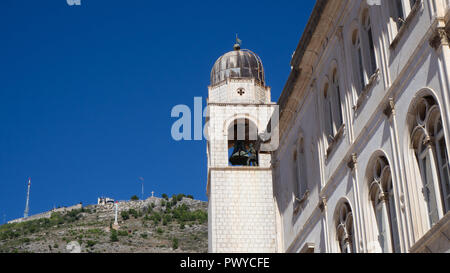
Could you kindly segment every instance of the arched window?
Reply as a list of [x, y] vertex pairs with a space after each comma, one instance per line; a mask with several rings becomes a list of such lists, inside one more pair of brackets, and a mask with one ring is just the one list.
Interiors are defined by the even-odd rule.
[[364, 40], [364, 48], [368, 51], [364, 54], [367, 56], [366, 61], [366, 69], [367, 77], [369, 78], [376, 72], [377, 68], [375, 53], [375, 48], [373, 36], [373, 30], [368, 10], [365, 10], [365, 11], [363, 15], [363, 21], [362, 21]]
[[338, 130], [339, 130], [343, 123], [343, 117], [342, 108], [340, 86], [339, 79], [339, 75], [337, 71], [337, 69], [334, 69], [332, 73], [332, 83], [333, 105], [333, 116], [334, 130], [334, 134], [336, 134]]
[[292, 167], [293, 181], [292, 179], [293, 186], [293, 190], [294, 198], [296, 198], [299, 196], [300, 196], [299, 178], [298, 169], [299, 162], [298, 157], [298, 151], [296, 150], [294, 150], [293, 154]]
[[352, 38], [353, 50], [354, 54], [353, 63], [355, 78], [356, 82], [355, 83], [355, 88], [359, 96], [366, 84], [364, 68], [363, 63], [363, 54], [360, 37], [360, 36], [357, 29], [353, 33]]
[[303, 201], [308, 191], [308, 187], [306, 171], [306, 167], [307, 161], [306, 163], [305, 157], [304, 142], [303, 137], [300, 137], [296, 146], [296, 148], [293, 154], [293, 161], [294, 189], [294, 193], [296, 201]]
[[339, 249], [341, 253], [355, 253], [354, 247], [353, 234], [353, 215], [349, 204], [345, 202], [339, 206], [337, 213], [338, 213], [336, 223], [336, 228], [337, 238], [339, 245]]
[[325, 133], [328, 141], [329, 143], [334, 135], [333, 124], [333, 110], [332, 95], [330, 91], [329, 90], [329, 86], [327, 82], [325, 85], [323, 95], [324, 93], [324, 105], [325, 125]]
[[359, 97], [364, 88], [371, 83], [373, 76], [377, 70], [376, 56], [374, 40], [373, 29], [371, 22], [370, 14], [368, 9], [365, 9], [362, 16], [359, 28], [354, 30], [352, 34], [353, 54], [353, 66], [355, 73], [355, 88]]
[[450, 208], [450, 184], [449, 160], [439, 107], [433, 97], [427, 96], [420, 99], [415, 108], [415, 123], [412, 132], [411, 138], [421, 176], [423, 188], [422, 189], [423, 196], [426, 203], [430, 227], [438, 222]]
[[329, 143], [333, 142], [337, 134], [343, 123], [342, 110], [341, 98], [339, 81], [337, 69], [333, 69], [332, 74], [331, 84], [330, 88], [327, 82], [324, 88], [324, 101], [325, 125], [325, 132], [328, 142]]
[[372, 168], [369, 172], [370, 190], [370, 195], [375, 215], [378, 232], [378, 241], [383, 252], [385, 253], [396, 252], [400, 252], [400, 247], [397, 216], [395, 208], [395, 200], [393, 190], [391, 170], [387, 160], [385, 157], [378, 157], [373, 164]]

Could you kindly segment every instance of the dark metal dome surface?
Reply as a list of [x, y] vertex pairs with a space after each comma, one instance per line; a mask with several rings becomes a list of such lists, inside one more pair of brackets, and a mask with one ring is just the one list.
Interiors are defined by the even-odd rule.
[[245, 49], [240, 49], [239, 46], [235, 46], [235, 50], [227, 53], [220, 57], [215, 63], [211, 72], [211, 85], [215, 85], [230, 78], [253, 78], [261, 84], [265, 86], [265, 80], [264, 71], [263, 67], [262, 62], [258, 55], [249, 50]]

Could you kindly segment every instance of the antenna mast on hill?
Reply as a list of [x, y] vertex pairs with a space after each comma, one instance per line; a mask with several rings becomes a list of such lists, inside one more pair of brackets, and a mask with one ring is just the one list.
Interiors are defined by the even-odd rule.
[[139, 179], [142, 183], [142, 200], [144, 200], [144, 178], [143, 177], [139, 177]]
[[24, 212], [24, 216], [25, 218], [28, 217], [29, 211], [29, 202], [30, 192], [31, 182], [31, 178], [29, 178], [28, 183], [27, 195], [26, 204], [25, 210]]

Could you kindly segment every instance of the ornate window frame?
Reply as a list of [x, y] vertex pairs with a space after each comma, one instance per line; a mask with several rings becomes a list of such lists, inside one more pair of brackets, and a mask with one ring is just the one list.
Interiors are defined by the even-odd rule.
[[342, 101], [341, 87], [337, 63], [334, 59], [334, 63], [330, 72], [331, 80], [326, 82], [323, 93], [325, 110], [325, 123], [327, 124], [325, 128], [325, 136], [328, 146], [326, 152], [326, 158], [329, 158], [335, 147], [343, 137], [345, 128], [344, 117], [344, 111]]
[[343, 202], [338, 206], [336, 211], [337, 215], [336, 224], [336, 238], [338, 243], [339, 249], [341, 253], [355, 253], [354, 232], [354, 227], [353, 214], [350, 206], [348, 202]]
[[387, 253], [394, 252], [401, 252], [398, 224], [398, 216], [396, 212], [396, 203], [393, 188], [393, 183], [391, 169], [387, 158], [383, 155], [376, 158], [370, 166], [372, 168], [368, 170], [369, 180], [369, 195], [374, 211], [378, 234], [378, 241], [383, 252]]
[[423, 198], [427, 208], [428, 222], [430, 228], [439, 221], [450, 208], [450, 200], [449, 196], [450, 186], [448, 184], [450, 180], [450, 172], [444, 173], [445, 169], [444, 163], [446, 162], [448, 171], [449, 165], [449, 159], [445, 148], [442, 154], [441, 144], [447, 145], [443, 131], [439, 126], [442, 122], [439, 106], [437, 102], [432, 96], [428, 95], [420, 98], [414, 107], [415, 120], [411, 135], [411, 143], [416, 156], [417, 163], [421, 176]]

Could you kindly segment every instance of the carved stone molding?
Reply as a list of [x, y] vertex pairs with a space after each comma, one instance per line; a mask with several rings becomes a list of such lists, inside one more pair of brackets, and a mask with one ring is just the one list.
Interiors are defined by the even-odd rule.
[[327, 206], [327, 201], [326, 197], [321, 197], [321, 198], [318, 205], [319, 208], [322, 213], [324, 212]]
[[449, 46], [449, 34], [446, 28], [444, 27], [438, 27], [434, 32], [434, 33], [429, 42], [430, 46], [436, 50], [437, 50], [442, 46]]
[[392, 116], [393, 115], [395, 115], [395, 103], [393, 98], [389, 98], [389, 101], [386, 107], [383, 112], [388, 118]]
[[354, 170], [356, 166], [357, 162], [357, 154], [355, 153], [353, 153], [350, 158], [350, 160], [347, 165], [351, 170]]
[[435, 141], [434, 142], [434, 137], [427, 135], [423, 140], [423, 145], [426, 146], [433, 146]]
[[389, 201], [389, 199], [388, 194], [390, 193], [384, 192], [380, 192], [378, 198], [379, 198], [381, 202], [385, 202]]

